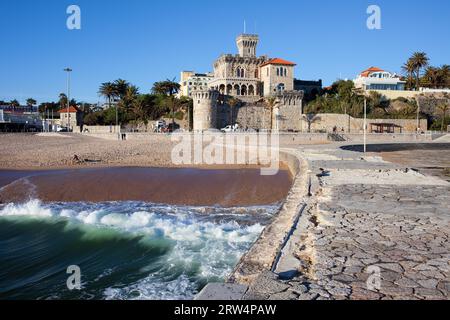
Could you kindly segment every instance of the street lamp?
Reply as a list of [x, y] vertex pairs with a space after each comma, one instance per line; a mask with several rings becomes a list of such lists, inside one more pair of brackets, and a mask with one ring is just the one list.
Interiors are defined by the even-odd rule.
[[421, 130], [420, 123], [420, 99], [417, 98], [416, 100], [417, 102], [417, 117], [416, 122], [417, 120], [417, 126], [416, 124], [417, 128], [416, 133], [419, 134], [420, 134]]
[[70, 129], [70, 74], [73, 70], [70, 68], [65, 68], [64, 71], [67, 72], [67, 130], [69, 133]]
[[367, 151], [367, 98], [365, 94], [364, 95], [364, 153], [368, 152]]
[[363, 89], [359, 88], [356, 88], [352, 90], [357, 94], [362, 94], [364, 98], [364, 126], [363, 130], [364, 140], [364, 153], [368, 152], [367, 151], [367, 97]]

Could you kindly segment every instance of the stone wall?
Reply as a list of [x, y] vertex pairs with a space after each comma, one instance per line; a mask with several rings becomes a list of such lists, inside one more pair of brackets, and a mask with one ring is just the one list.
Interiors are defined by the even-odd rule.
[[267, 109], [263, 103], [256, 103], [254, 104], [247, 104], [239, 108], [238, 108], [235, 121], [239, 124], [241, 128], [248, 128], [257, 129], [270, 128], [270, 110]]
[[102, 134], [105, 133], [118, 133], [119, 131], [119, 126], [112, 126], [108, 125], [102, 126], [92, 126], [84, 125], [83, 127], [77, 126], [73, 127], [73, 131], [74, 133], [78, 133], [82, 132], [81, 129], [83, 132], [97, 134], [98, 133]]
[[240, 128], [260, 130], [265, 129], [278, 129], [281, 131], [302, 131], [302, 99], [303, 95], [293, 92], [288, 92], [283, 95], [277, 97], [277, 102], [272, 112], [266, 102], [261, 99], [255, 102], [246, 102], [232, 108], [227, 103], [217, 104], [217, 128], [222, 128], [230, 124], [238, 123]]
[[[333, 128], [337, 126], [338, 132], [351, 133], [363, 133], [363, 129], [364, 119], [360, 118], [355, 118], [342, 114], [318, 114], [310, 117], [310, 128], [311, 132], [333, 132]], [[370, 123], [385, 123], [394, 124], [399, 127], [395, 127], [395, 133], [407, 133], [416, 132], [417, 123], [417, 119], [367, 119], [368, 129], [370, 132]], [[303, 131], [308, 131], [309, 124], [306, 118], [308, 116], [304, 116], [302, 120], [302, 125]], [[427, 131], [427, 119], [420, 119], [420, 127], [422, 131]]]
[[382, 95], [383, 98], [393, 100], [401, 97], [409, 99], [412, 99], [416, 97], [416, 96], [421, 93], [417, 91], [396, 90], [369, 90], [377, 92]]

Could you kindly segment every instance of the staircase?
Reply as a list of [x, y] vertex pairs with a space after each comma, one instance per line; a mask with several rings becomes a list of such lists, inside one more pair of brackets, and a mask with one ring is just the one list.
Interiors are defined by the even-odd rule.
[[339, 142], [343, 142], [348, 141], [348, 139], [345, 135], [334, 133], [329, 133], [328, 136], [328, 140], [330, 141]]

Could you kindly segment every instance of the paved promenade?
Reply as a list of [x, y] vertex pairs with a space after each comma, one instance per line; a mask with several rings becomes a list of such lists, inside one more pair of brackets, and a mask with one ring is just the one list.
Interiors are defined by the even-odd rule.
[[[412, 160], [420, 157], [417, 151], [402, 151], [402, 155], [408, 158], [408, 165], [383, 161], [379, 153], [365, 154], [348, 150], [343, 150], [336, 145], [306, 146], [289, 150], [303, 159], [301, 170], [308, 170], [296, 183], [309, 181], [310, 191], [307, 196], [303, 190], [301, 199], [296, 199], [296, 208], [303, 208], [274, 266], [268, 266], [261, 254], [252, 256], [252, 252], [271, 251], [269, 245], [278, 246], [271, 238], [272, 232], [265, 233], [243, 263], [239, 265], [230, 285], [219, 287], [213, 285], [200, 294], [199, 299], [313, 300], [348, 299], [388, 300], [393, 299], [450, 299], [450, 183], [441, 177], [429, 175], [423, 164], [426, 159]], [[434, 154], [426, 153], [424, 157], [440, 158], [439, 166], [450, 167], [448, 153], [435, 150]], [[259, 276], [244, 277], [246, 273], [253, 274], [257, 271]], [[292, 221], [294, 216], [290, 215], [283, 220]], [[410, 168], [424, 168], [422, 173]], [[289, 198], [296, 198], [294, 193]]]
[[244, 298], [251, 299], [450, 299], [450, 184], [443, 180], [416, 172], [371, 156], [365, 157], [360, 153], [338, 150], [333, 147], [325, 146], [317, 148], [301, 148], [302, 156], [309, 162], [311, 181], [311, 198], [307, 200], [307, 206], [275, 269], [275, 273], [265, 272], [251, 285]]

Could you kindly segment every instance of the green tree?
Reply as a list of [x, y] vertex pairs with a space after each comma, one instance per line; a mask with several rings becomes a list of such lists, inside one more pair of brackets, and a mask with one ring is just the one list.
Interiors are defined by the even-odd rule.
[[[123, 99], [127, 94], [128, 90], [130, 86], [130, 83], [125, 80], [121, 79], [116, 79], [113, 84], [114, 88], [115, 94], [119, 99]], [[134, 87], [135, 89], [137, 88], [135, 87]]]
[[94, 112], [86, 114], [85, 114], [83, 122], [86, 125], [90, 126], [99, 125], [103, 125], [105, 124], [104, 119], [104, 112], [102, 111], [98, 112]]
[[449, 104], [447, 103], [441, 103], [437, 108], [441, 114], [441, 131], [445, 131], [445, 127], [446, 117], [447, 112], [449, 109]]
[[415, 52], [410, 59], [411, 61], [410, 63], [414, 66], [416, 79], [416, 90], [418, 91], [420, 88], [420, 81], [421, 73], [422, 69], [428, 66], [429, 60], [428, 55], [424, 52]]
[[176, 82], [173, 80], [165, 80], [167, 81], [155, 82], [152, 88], [152, 92], [155, 94], [166, 95], [171, 97], [178, 93], [180, 89], [180, 84]]
[[307, 122], [308, 126], [308, 133], [311, 133], [311, 128], [312, 124], [316, 122], [321, 121], [321, 120], [320, 116], [317, 115], [312, 113], [308, 113], [308, 114], [303, 115], [304, 120]]
[[65, 106], [67, 109], [67, 95], [63, 93], [60, 93], [59, 96], [59, 103], [60, 109], [64, 108]]
[[20, 104], [18, 100], [14, 99], [15, 100], [11, 100], [9, 104], [11, 104], [9, 105], [15, 108], [20, 106]]
[[270, 130], [273, 130], [273, 113], [275, 108], [277, 104], [277, 100], [275, 97], [271, 96], [265, 99], [267, 100], [265, 101], [269, 110], [270, 118]]
[[116, 97], [117, 93], [116, 87], [113, 83], [109, 82], [104, 82], [106, 83], [102, 83], [99, 89], [99, 94], [107, 99], [108, 103], [108, 107], [111, 108], [112, 99], [115, 97]]
[[430, 66], [426, 68], [425, 73], [423, 78], [426, 85], [427, 86], [431, 88], [437, 88], [442, 84], [443, 78], [442, 80], [442, 75], [439, 68], [436, 68], [432, 66]]
[[134, 105], [136, 102], [137, 98], [139, 95], [139, 90], [136, 86], [130, 85], [126, 88], [126, 91], [118, 103], [119, 107], [123, 109], [126, 116], [126, 120], [130, 118], [132, 119], [134, 118], [132, 114], [133, 112]]
[[178, 93], [180, 89], [180, 84], [176, 82], [175, 83], [175, 79], [171, 80], [168, 80], [160, 82], [155, 82], [152, 88], [152, 92], [156, 94], [163, 95], [165, 95], [169, 97], [170, 106], [172, 122], [174, 125], [175, 121], [174, 117], [175, 115], [175, 104], [174, 95]]
[[36, 100], [32, 98], [28, 98], [26, 101], [26, 103], [28, 107], [32, 107], [37, 104], [37, 101]]
[[402, 67], [402, 69], [404, 72], [406, 76], [406, 87], [410, 90], [412, 90], [413, 89], [415, 80], [414, 79], [414, 74], [416, 70], [415, 67], [414, 63], [412, 59], [409, 59]]
[[446, 88], [450, 87], [450, 65], [442, 65], [440, 69], [441, 78], [442, 80], [440, 84], [438, 85], [442, 88]]

